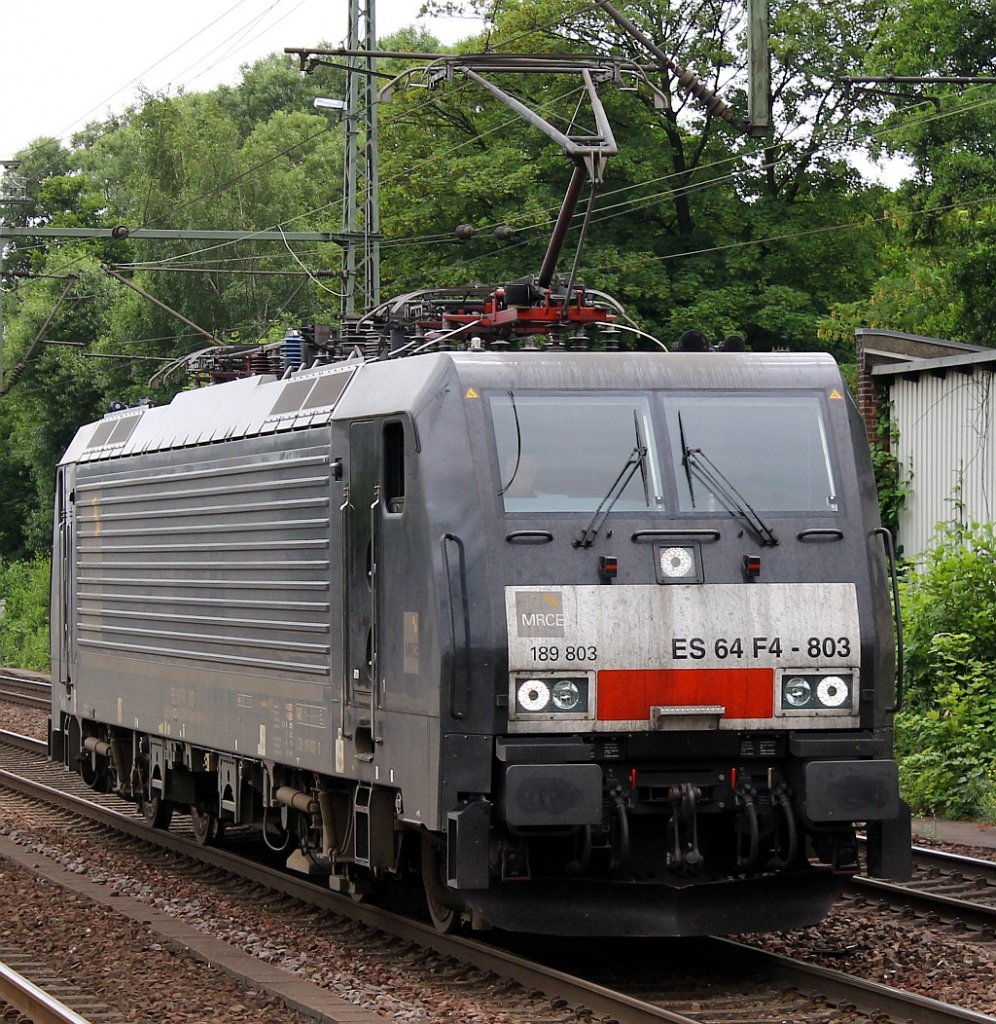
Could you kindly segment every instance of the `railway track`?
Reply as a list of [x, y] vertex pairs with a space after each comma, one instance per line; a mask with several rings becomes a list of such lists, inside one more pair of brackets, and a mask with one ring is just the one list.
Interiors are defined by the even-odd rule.
[[[250, 885], [293, 898], [296, 906], [321, 909], [355, 925], [351, 946], [368, 943], [383, 956], [386, 935], [403, 948], [419, 950], [459, 976], [462, 985], [474, 987], [466, 972], [481, 972], [479, 978], [499, 978], [519, 993], [544, 993], [543, 1004], [561, 1012], [559, 1019], [616, 1021], [635, 1024], [652, 1021], [704, 1024], [735, 1019], [791, 1020], [798, 1024], [844, 1020], [907, 1021], [943, 1024], [953, 1021], [993, 1024], [996, 1018], [954, 1007], [724, 940], [612, 942], [543, 940], [541, 946], [517, 938], [501, 944], [438, 934], [430, 925], [380, 908], [356, 903], [281, 871], [248, 861], [233, 851], [199, 847], [181, 827], [171, 832], [152, 832], [124, 802], [85, 791], [77, 778], [46, 762], [41, 744], [31, 752], [0, 737], [0, 785], [70, 814], [84, 816], [118, 834], [123, 832], [171, 853], [175, 865], [198, 863], [240, 878], [239, 888]], [[328, 1004], [328, 993], [316, 988], [310, 997], [317, 1008]], [[259, 962], [247, 964], [250, 979], [259, 973]], [[275, 978], [274, 991], [280, 995], [281, 978]]]
[[895, 883], [857, 876], [848, 881], [848, 888], [853, 894], [865, 899], [880, 899], [892, 906], [922, 915], [931, 915], [942, 922], [959, 922], [963, 926], [979, 930], [987, 941], [996, 940], [996, 862], [914, 846], [914, 877], [908, 883]]
[[47, 710], [51, 708], [51, 684], [44, 678], [3, 668], [0, 672], [0, 701], [23, 706]]
[[[94, 1024], [121, 1020], [119, 1016], [107, 1012], [106, 1008], [78, 994], [78, 1006], [81, 1001], [90, 1007], [91, 1016], [85, 1017], [55, 996], [51, 990], [56, 989], [63, 993], [69, 986], [46, 966], [29, 961], [15, 953], [5, 953], [6, 961], [0, 961], [0, 1018], [8, 1019], [7, 1008], [12, 1009], [34, 1024]], [[13, 968], [15, 963], [21, 970], [28, 969], [37, 978], [45, 977], [44, 988]]]

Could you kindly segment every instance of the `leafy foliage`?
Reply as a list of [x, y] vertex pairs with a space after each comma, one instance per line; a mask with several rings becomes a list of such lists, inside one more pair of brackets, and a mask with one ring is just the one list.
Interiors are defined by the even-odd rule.
[[887, 407], [880, 410], [876, 428], [876, 435], [871, 450], [872, 467], [875, 477], [882, 525], [890, 530], [894, 538], [898, 536], [898, 521], [910, 491], [912, 471], [901, 463], [895, 452], [898, 440], [898, 430], [891, 418], [891, 410]]
[[902, 587], [907, 705], [896, 719], [896, 744], [904, 795], [916, 811], [958, 817], [979, 817], [996, 822], [996, 733], [991, 727], [996, 715], [996, 525], [972, 523], [966, 526], [943, 525], [923, 567], [910, 573]]
[[0, 598], [5, 601], [4, 615], [0, 619], [0, 665], [43, 671], [49, 668], [49, 587], [50, 565], [48, 557], [40, 556], [30, 561], [7, 563], [0, 562]]
[[900, 781], [905, 798], [916, 812], [959, 819], [972, 817], [996, 822], [996, 742], [991, 725], [996, 718], [996, 688], [993, 684], [996, 662], [978, 659], [976, 639], [967, 633], [939, 633], [932, 637], [924, 656], [932, 676], [933, 698], [928, 705], [910, 708], [899, 713], [896, 719], [896, 748], [900, 763]]
[[933, 645], [936, 635], [959, 634], [970, 638], [962, 652], [967, 660], [996, 666], [996, 524], [971, 523], [966, 526], [947, 524], [940, 526], [935, 545], [927, 553], [923, 567], [918, 571], [911, 572], [902, 587], [907, 687], [913, 706], [928, 706], [938, 695], [935, 673], [936, 654]]
[[[873, 301], [872, 313], [887, 316], [891, 305], [896, 321], [878, 324], [983, 345], [994, 345], [992, 280], [995, 213], [992, 186], [996, 169], [996, 118], [991, 85], [960, 86], [929, 83], [918, 98], [907, 92], [891, 101], [892, 112], [871, 150], [905, 157], [913, 168], [913, 177], [900, 193], [896, 220], [899, 248], [880, 283], [878, 303]], [[992, 76], [996, 70], [996, 42], [990, 29], [991, 5], [981, 0], [912, 0], [884, 11], [866, 61], [867, 73], [924, 76]]]

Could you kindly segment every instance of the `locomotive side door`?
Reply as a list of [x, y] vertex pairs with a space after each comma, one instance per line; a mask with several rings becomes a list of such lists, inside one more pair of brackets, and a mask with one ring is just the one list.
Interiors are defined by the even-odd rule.
[[372, 757], [376, 735], [377, 689], [377, 609], [378, 605], [377, 556], [377, 524], [379, 520], [380, 487], [379, 483], [380, 433], [373, 421], [350, 423], [349, 462], [349, 495], [344, 528], [347, 544], [343, 599], [346, 622], [345, 636], [347, 644], [345, 663], [346, 714], [345, 721], [347, 737], [352, 735], [357, 755]]
[[53, 626], [53, 679], [63, 684], [68, 689], [71, 684], [75, 659], [74, 639], [75, 607], [74, 596], [75, 536], [73, 479], [75, 475], [74, 467], [59, 467], [56, 484], [55, 541], [53, 556], [51, 619]]

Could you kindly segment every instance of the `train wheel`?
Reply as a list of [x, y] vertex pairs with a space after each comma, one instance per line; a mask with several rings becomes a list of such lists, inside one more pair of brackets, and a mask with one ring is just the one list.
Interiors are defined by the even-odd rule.
[[457, 930], [461, 921], [461, 911], [443, 901], [448, 897], [443, 881], [443, 854], [440, 848], [426, 833], [422, 835], [421, 862], [423, 885], [428, 910], [435, 928], [442, 933], [451, 933]]
[[141, 804], [141, 811], [146, 822], [152, 828], [165, 830], [169, 828], [172, 818], [174, 807], [173, 802], [165, 799], [158, 794], [150, 797], [143, 797]]
[[194, 838], [199, 845], [205, 846], [212, 845], [221, 839], [224, 829], [223, 824], [212, 810], [202, 811], [191, 803], [189, 810]]

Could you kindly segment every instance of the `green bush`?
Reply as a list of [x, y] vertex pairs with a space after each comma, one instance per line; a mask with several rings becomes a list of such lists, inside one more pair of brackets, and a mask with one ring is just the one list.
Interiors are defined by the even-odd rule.
[[993, 524], [944, 524], [919, 570], [910, 572], [902, 587], [907, 704], [896, 718], [896, 749], [903, 795], [917, 813], [996, 821], [996, 575], [996, 529]]
[[966, 638], [964, 661], [996, 664], [996, 525], [971, 523], [966, 526], [954, 524], [940, 526], [935, 542], [919, 571], [910, 573], [901, 590], [904, 623], [906, 686], [913, 706], [928, 706], [939, 696], [933, 639], [940, 634], [963, 634]]
[[0, 620], [0, 665], [43, 671], [48, 671], [50, 666], [49, 633], [49, 594], [50, 562], [48, 557], [40, 556], [31, 561], [0, 563], [0, 598], [5, 601], [4, 615]]
[[930, 646], [929, 662], [934, 674], [936, 696], [931, 706], [907, 709], [896, 716], [896, 747], [904, 796], [916, 812], [954, 818], [980, 818], [993, 821], [996, 816], [996, 742], [993, 735], [993, 723], [996, 719], [996, 693], [993, 663], [980, 661], [970, 654], [976, 639], [966, 633], [935, 635]]

